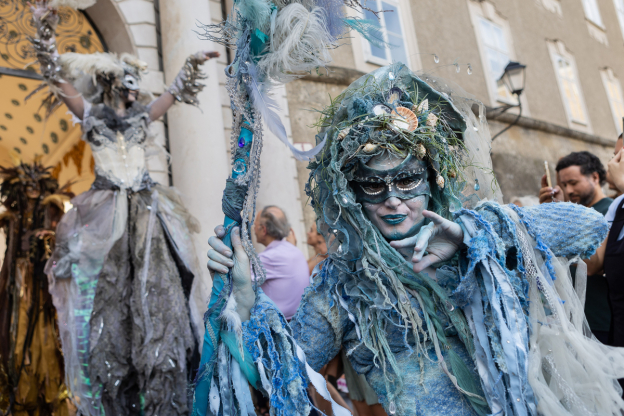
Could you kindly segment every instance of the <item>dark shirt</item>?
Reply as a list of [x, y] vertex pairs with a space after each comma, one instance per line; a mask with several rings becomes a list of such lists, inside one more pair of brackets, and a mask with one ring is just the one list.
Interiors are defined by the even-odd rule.
[[592, 206], [589, 208], [591, 208], [599, 212], [604, 216], [607, 212], [613, 200], [612, 198], [605, 197]]
[[[587, 286], [585, 306], [585, 312], [587, 320], [592, 331], [609, 331], [611, 322], [611, 310], [609, 304], [609, 293], [607, 281], [604, 274], [588, 276], [587, 281]], [[605, 216], [609, 207], [614, 200], [610, 198], [603, 198], [591, 207]]]

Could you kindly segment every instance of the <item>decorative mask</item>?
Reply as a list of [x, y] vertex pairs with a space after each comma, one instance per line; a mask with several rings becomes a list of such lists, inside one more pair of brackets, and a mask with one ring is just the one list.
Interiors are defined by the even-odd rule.
[[135, 91], [139, 90], [139, 85], [138, 80], [133, 74], [126, 72], [122, 81], [122, 85], [126, 88], [131, 91]]
[[396, 197], [402, 200], [409, 200], [421, 195], [430, 195], [430, 189], [428, 179], [427, 166], [426, 162], [409, 154], [401, 164], [393, 168], [386, 170], [376, 170], [366, 165], [360, 160], [351, 185], [356, 195], [356, 200], [361, 203], [370, 203], [375, 204], [380, 203], [391, 197]]

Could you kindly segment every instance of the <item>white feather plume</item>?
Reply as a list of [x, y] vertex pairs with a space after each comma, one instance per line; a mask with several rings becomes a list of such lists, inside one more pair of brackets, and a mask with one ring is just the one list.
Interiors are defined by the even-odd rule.
[[97, 0], [51, 0], [48, 4], [49, 8], [57, 9], [61, 7], [70, 7], [70, 8], [83, 10], [95, 4]]
[[281, 140], [288, 140], [286, 130], [277, 112], [281, 110], [278, 105], [269, 92], [271, 87], [270, 82], [258, 83], [258, 76], [256, 67], [251, 65], [249, 69], [250, 75], [249, 91], [252, 103], [256, 111], [260, 113], [269, 130]]
[[72, 79], [77, 78], [83, 75], [88, 75], [93, 78], [99, 74], [110, 74], [119, 77], [123, 76], [124, 71], [119, 60], [115, 54], [97, 52], [90, 54], [68, 53], [61, 54], [59, 58], [59, 62], [62, 68], [64, 76]]
[[293, 3], [286, 6], [278, 13], [274, 30], [272, 34], [272, 40], [271, 51], [262, 57], [258, 64], [259, 69], [271, 79], [281, 82], [287, 82], [302, 75], [316, 68], [326, 66], [331, 60], [329, 49], [334, 46], [327, 29], [325, 11], [319, 7], [315, 7], [310, 11], [300, 3]]
[[271, 83], [267, 81], [263, 82], [257, 82], [258, 74], [255, 65], [250, 65], [249, 69], [250, 81], [248, 85], [248, 90], [254, 109], [261, 114], [263, 121], [271, 132], [290, 149], [296, 159], [303, 161], [310, 161], [323, 147], [326, 141], [324, 140], [312, 150], [302, 151], [294, 147], [288, 139], [286, 130], [278, 114], [280, 110], [279, 106], [271, 95]]
[[236, 337], [237, 343], [241, 357], [244, 361], [244, 353], [242, 337], [242, 323], [239, 315], [236, 310], [237, 306], [237, 303], [233, 294], [229, 298], [227, 303], [225, 307], [221, 312], [220, 319], [226, 324], [228, 331], [234, 333]]

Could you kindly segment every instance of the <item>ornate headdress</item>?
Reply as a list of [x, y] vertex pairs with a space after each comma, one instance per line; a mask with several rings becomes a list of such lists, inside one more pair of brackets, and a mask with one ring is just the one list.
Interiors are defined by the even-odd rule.
[[[2, 198], [2, 204], [9, 210], [19, 211], [21, 206], [25, 206], [25, 202], [27, 198], [27, 189], [39, 190], [41, 200], [45, 200], [55, 193], [64, 194], [68, 200], [71, 194], [64, 192], [69, 184], [60, 189], [57, 181], [51, 174], [52, 167], [45, 167], [37, 160], [30, 164], [20, 162], [12, 167], [6, 167], [0, 166], [0, 178], [2, 182], [0, 185], [0, 195]], [[50, 201], [57, 205], [63, 211], [63, 201], [59, 200]]]

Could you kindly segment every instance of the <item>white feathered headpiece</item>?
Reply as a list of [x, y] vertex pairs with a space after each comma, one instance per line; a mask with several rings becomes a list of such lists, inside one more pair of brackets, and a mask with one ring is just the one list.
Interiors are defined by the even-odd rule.
[[119, 59], [115, 53], [97, 52], [90, 54], [68, 53], [61, 54], [58, 61], [61, 66], [65, 78], [74, 79], [87, 75], [93, 78], [100, 76], [119, 78], [123, 76], [126, 71], [130, 72], [139, 79], [141, 74], [147, 70], [147, 64], [144, 62], [129, 54], [123, 53]]
[[[146, 72], [148, 64], [131, 55], [124, 53], [119, 57], [113, 53], [98, 52], [90, 54], [68, 53], [61, 54], [58, 61], [64, 79], [70, 80], [87, 101], [94, 103], [103, 102], [109, 104], [116, 99], [115, 90], [120, 89], [124, 74], [129, 73], [133, 75], [140, 81], [141, 74]], [[139, 101], [150, 101], [152, 97], [148, 91], [139, 90]]]

